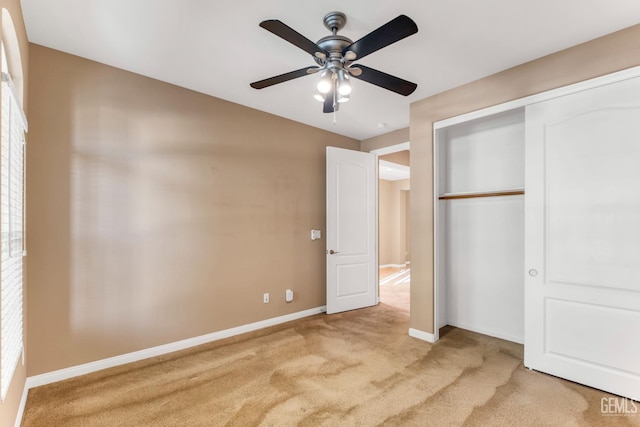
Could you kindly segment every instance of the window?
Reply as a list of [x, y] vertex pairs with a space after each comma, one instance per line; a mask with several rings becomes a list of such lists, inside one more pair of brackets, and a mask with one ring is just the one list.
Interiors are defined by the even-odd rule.
[[2, 45], [2, 80], [0, 114], [1, 137], [0, 154], [0, 314], [0, 377], [1, 399], [5, 398], [14, 372], [23, 352], [23, 281], [24, 191], [24, 133], [26, 129], [26, 121], [14, 89], [8, 69], [4, 45]]

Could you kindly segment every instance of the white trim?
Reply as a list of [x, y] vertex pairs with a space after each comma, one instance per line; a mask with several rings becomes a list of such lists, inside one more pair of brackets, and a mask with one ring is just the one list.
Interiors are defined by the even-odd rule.
[[163, 345], [83, 364], [26, 378], [25, 390], [36, 387], [99, 371], [105, 369], [154, 357], [204, 344], [226, 338], [311, 316], [325, 312], [326, 306], [314, 308], [228, 329]]
[[24, 131], [28, 133], [28, 123], [27, 118], [23, 110], [23, 108], [20, 102], [20, 97], [18, 97], [18, 93], [9, 74], [5, 72], [1, 72], [1, 80], [6, 83], [10, 90], [12, 95], [14, 98], [19, 108], [18, 109], [21, 115], [23, 123]]
[[374, 275], [375, 277], [372, 285], [376, 295], [375, 298], [377, 301], [376, 305], [380, 303], [380, 292], [379, 285], [380, 281], [379, 272], [379, 217], [378, 213], [379, 203], [379, 163], [376, 156], [375, 166], [374, 191], [374, 218], [375, 224], [374, 237], [375, 241], [374, 246]]
[[24, 412], [26, 405], [29, 389], [25, 384], [17, 413], [15, 421], [15, 427], [20, 427], [21, 425]]
[[427, 332], [412, 328], [409, 328], [409, 333], [408, 331], [409, 336], [425, 341], [431, 343], [435, 343], [437, 340], [435, 335]]
[[432, 123], [434, 131], [440, 129], [472, 120], [503, 112], [524, 107], [528, 105], [598, 87], [637, 77], [640, 77], [640, 66], [635, 67], [561, 87], [503, 103]]
[[377, 149], [371, 150], [368, 152], [375, 154], [379, 156], [393, 153], [408, 150], [410, 150], [410, 142], [404, 142], [406, 143], [402, 143], [385, 147], [384, 147]]
[[523, 338], [495, 331], [491, 329], [481, 328], [476, 327], [472, 325], [468, 325], [463, 322], [461, 323], [453, 323], [449, 322], [449, 326], [450, 326], [462, 329], [481, 334], [501, 339], [513, 342], [520, 344], [524, 344]]
[[439, 179], [438, 156], [437, 144], [438, 146], [437, 132], [434, 124], [432, 144], [432, 192], [433, 198], [432, 202], [433, 210], [433, 238], [432, 243], [433, 265], [433, 319], [434, 331], [437, 331], [432, 338], [434, 343], [439, 340], [439, 329], [441, 325], [439, 323], [439, 304], [440, 270], [438, 267], [440, 260], [438, 242], [439, 237], [438, 226], [441, 220], [438, 215], [439, 207], [439, 188], [440, 184]]

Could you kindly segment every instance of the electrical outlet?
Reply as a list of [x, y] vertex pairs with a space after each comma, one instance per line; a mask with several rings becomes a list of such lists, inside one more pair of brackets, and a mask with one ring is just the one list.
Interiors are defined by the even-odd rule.
[[291, 289], [287, 289], [285, 292], [285, 301], [288, 302], [292, 302], [293, 300], [293, 292]]
[[269, 303], [269, 293], [264, 293], [263, 298], [263, 302], [266, 303], [264, 304]]

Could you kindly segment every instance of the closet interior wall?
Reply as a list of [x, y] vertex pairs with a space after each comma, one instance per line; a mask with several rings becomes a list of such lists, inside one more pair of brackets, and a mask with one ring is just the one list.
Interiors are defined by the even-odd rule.
[[437, 328], [450, 325], [521, 343], [524, 339], [524, 147], [525, 132], [523, 107], [437, 129], [435, 135], [434, 153], [436, 176], [436, 293], [437, 303], [436, 312]]

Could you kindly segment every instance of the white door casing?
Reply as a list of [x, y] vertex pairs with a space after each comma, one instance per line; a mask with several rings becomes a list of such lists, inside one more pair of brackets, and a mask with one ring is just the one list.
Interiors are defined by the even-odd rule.
[[525, 225], [525, 366], [640, 401], [640, 78], [636, 77], [527, 106], [526, 112]]
[[327, 158], [326, 162], [327, 174], [326, 226], [327, 304], [327, 313], [331, 314], [375, 305], [378, 301], [377, 242], [377, 158], [374, 154], [331, 147], [326, 147]]

